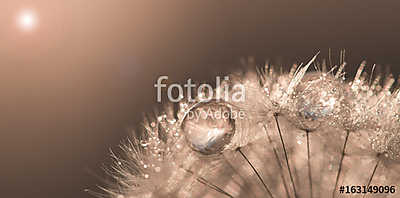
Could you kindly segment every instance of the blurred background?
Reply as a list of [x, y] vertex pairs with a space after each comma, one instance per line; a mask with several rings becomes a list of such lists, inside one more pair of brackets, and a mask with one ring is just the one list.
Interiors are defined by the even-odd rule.
[[[279, 1], [255, 0], [250, 3], [237, 0], [145, 1], [103, 0], [90, 1], [86, 0], [53, 1], [48, 0], [1, 0], [0, 15], [0, 172], [0, 197], [15, 198], [29, 197], [40, 198], [55, 197], [66, 198], [91, 197], [84, 189], [97, 190], [96, 186], [103, 182], [94, 175], [104, 176], [100, 166], [109, 163], [109, 148], [116, 149], [121, 140], [129, 135], [128, 129], [137, 126], [142, 119], [142, 113], [151, 112], [157, 107], [155, 83], [158, 76], [169, 75], [168, 83], [177, 82], [184, 83], [189, 78], [199, 82], [212, 82], [216, 75], [223, 75], [239, 67], [241, 57], [255, 56], [256, 63], [261, 64], [267, 59], [283, 63], [306, 62], [317, 52], [321, 51], [320, 59], [327, 56], [330, 47], [335, 62], [339, 62], [339, 49], [346, 48], [347, 71], [353, 72], [362, 60], [368, 60], [369, 67], [376, 63], [390, 68], [395, 74], [399, 74], [400, 57], [398, 51], [400, 46], [399, 3], [395, 1], [378, 1], [356, 0], [338, 2], [325, 0]], [[26, 9], [30, 10], [30, 16], [23, 16]]]

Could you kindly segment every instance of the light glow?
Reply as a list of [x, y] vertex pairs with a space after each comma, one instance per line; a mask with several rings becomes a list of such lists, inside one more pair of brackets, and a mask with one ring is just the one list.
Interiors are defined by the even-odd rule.
[[37, 23], [37, 18], [34, 12], [30, 10], [24, 10], [19, 14], [18, 19], [18, 24], [21, 29], [25, 31], [28, 31], [34, 29]]

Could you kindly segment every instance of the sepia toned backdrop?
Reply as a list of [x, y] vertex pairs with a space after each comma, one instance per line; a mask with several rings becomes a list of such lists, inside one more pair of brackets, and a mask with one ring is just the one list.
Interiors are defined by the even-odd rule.
[[[216, 75], [221, 75], [240, 67], [240, 57], [254, 56], [259, 65], [268, 59], [280, 63], [306, 62], [320, 50], [320, 58], [328, 56], [328, 49], [332, 49], [332, 57], [338, 62], [340, 49], [345, 48], [349, 65], [347, 69], [351, 74], [362, 60], [367, 60], [370, 66], [376, 62], [383, 71], [386, 66], [399, 75], [400, 55], [400, 28], [398, 24], [400, 3], [393, 1], [378, 1], [356, 0], [339, 2], [310, 0], [288, 1], [257, 0], [250, 3], [237, 0], [198, 0], [185, 1], [165, 0], [161, 1], [85, 0], [55, 1], [48, 0], [26, 1], [2, 0], [0, 8], [0, 167], [0, 197], [15, 198], [69, 198], [91, 197], [83, 190], [87, 188], [97, 190], [96, 185], [103, 185], [101, 178], [105, 176], [101, 169], [101, 165], [109, 163], [109, 148], [116, 149], [118, 145], [142, 119], [142, 113], [151, 112], [157, 107], [155, 83], [158, 76], [169, 75], [169, 82], [185, 82], [189, 77], [198, 82], [214, 80]], [[16, 26], [16, 17], [20, 9], [33, 9], [37, 16], [37, 26], [30, 31], [23, 31]]]

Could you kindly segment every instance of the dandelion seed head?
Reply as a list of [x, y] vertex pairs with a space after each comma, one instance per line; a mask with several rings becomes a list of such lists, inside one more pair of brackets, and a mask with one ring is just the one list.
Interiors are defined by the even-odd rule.
[[296, 87], [291, 98], [291, 105], [289, 111], [290, 120], [297, 126], [302, 129], [311, 131], [316, 129], [325, 124], [332, 126], [340, 126], [344, 120], [348, 117], [348, 105], [346, 99], [345, 89], [342, 83], [336, 78], [329, 74], [317, 72], [307, 73], [301, 81]]
[[396, 160], [400, 160], [400, 137], [397, 133], [397, 135], [394, 135], [388, 142], [387, 152], [389, 156], [390, 159]]
[[[130, 146], [122, 146], [127, 155], [126, 159], [118, 159], [114, 168], [118, 174], [111, 173], [117, 182], [116, 188], [107, 190], [114, 197], [188, 197], [221, 197], [221, 193], [226, 191], [235, 197], [247, 197], [252, 194], [256, 197], [265, 197], [265, 192], [260, 190], [260, 186], [253, 185], [255, 177], [248, 164], [254, 165], [254, 169], [259, 171], [261, 176], [276, 197], [290, 197], [284, 196], [286, 185], [289, 181], [286, 174], [279, 180], [279, 173], [287, 173], [282, 168], [282, 148], [287, 148], [287, 166], [299, 170], [310, 168], [309, 178], [315, 183], [314, 192], [326, 192], [335, 186], [324, 185], [334, 183], [339, 167], [342, 167], [341, 156], [346, 171], [341, 173], [340, 183], [344, 181], [354, 181], [365, 176], [365, 170], [360, 174], [359, 166], [374, 167], [381, 158], [385, 159], [373, 179], [376, 184], [380, 181], [397, 185], [400, 177], [387, 172], [400, 168], [387, 169], [389, 163], [395, 166], [400, 159], [400, 98], [399, 91], [391, 93], [390, 88], [393, 81], [390, 77], [381, 87], [379, 79], [375, 79], [371, 85], [362, 73], [366, 65], [362, 64], [353, 81], [344, 83], [343, 64], [334, 75], [333, 68], [329, 71], [306, 72], [314, 58], [304, 67], [295, 65], [289, 73], [277, 72], [267, 65], [260, 73], [249, 72], [233, 74], [215, 90], [221, 94], [238, 84], [245, 86], [245, 101], [205, 101], [200, 98], [206, 93], [201, 93], [194, 103], [188, 101], [179, 103], [176, 109], [169, 107], [162, 113], [146, 120], [140, 137], [134, 139]], [[295, 182], [291, 185], [297, 185], [299, 197], [309, 197], [307, 183]], [[245, 119], [234, 119], [231, 113], [239, 110], [245, 112]], [[238, 148], [248, 157], [248, 163], [238, 157]], [[299, 134], [293, 133], [292, 126], [309, 132]], [[306, 178], [304, 174], [299, 173], [299, 181]], [[282, 132], [281, 141], [277, 135]], [[288, 185], [289, 193], [293, 189]], [[319, 133], [307, 133], [313, 131]]]

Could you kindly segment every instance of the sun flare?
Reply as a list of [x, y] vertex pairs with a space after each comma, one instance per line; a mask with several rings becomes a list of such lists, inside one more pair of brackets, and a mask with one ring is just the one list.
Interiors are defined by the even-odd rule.
[[29, 10], [22, 10], [18, 16], [18, 24], [21, 29], [25, 31], [27, 31], [31, 30], [35, 28], [37, 24], [37, 19], [36, 15], [33, 11]]

